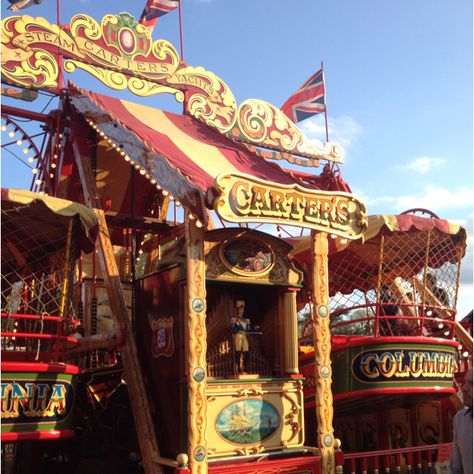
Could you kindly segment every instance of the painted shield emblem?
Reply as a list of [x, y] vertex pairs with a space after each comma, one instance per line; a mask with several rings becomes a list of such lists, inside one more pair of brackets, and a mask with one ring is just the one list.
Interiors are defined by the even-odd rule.
[[167, 357], [171, 357], [174, 352], [174, 344], [173, 331], [174, 317], [168, 318], [161, 318], [157, 320], [153, 320], [151, 323], [152, 329], [152, 354], [155, 359], [162, 356]]

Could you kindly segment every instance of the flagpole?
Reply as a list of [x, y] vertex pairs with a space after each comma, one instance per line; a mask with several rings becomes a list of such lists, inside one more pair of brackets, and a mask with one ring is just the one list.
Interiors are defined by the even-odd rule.
[[178, 4], [179, 18], [179, 23], [180, 39], [181, 59], [181, 60], [184, 64], [184, 46], [183, 37], [182, 18], [182, 2], [183, 1], [179, 0]]
[[[63, 83], [63, 68], [62, 70], [63, 57], [58, 47], [58, 50], [58, 83], [59, 89], [62, 89], [64, 84]], [[57, 24], [59, 29], [61, 29], [62, 28], [61, 23], [60, 2], [60, 0], [57, 0]]]
[[326, 138], [326, 142], [329, 142], [328, 127], [328, 119], [327, 110], [326, 91], [324, 68], [323, 61], [321, 61], [321, 68], [323, 81], [324, 91], [324, 102], [325, 106], [324, 110], [325, 116], [325, 122]]

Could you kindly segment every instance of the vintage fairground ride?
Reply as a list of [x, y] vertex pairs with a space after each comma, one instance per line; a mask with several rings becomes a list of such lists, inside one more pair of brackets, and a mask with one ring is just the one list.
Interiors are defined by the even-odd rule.
[[[32, 289], [10, 277], [6, 297], [23, 290], [19, 313], [5, 309], [6, 322], [20, 320], [17, 332], [5, 330], [5, 347], [17, 348], [21, 338], [22, 350], [12, 351], [49, 368], [79, 366], [73, 422], [65, 426], [77, 435], [70, 443], [49, 445], [46, 455], [33, 456], [41, 423], [29, 427], [30, 436], [15, 446], [11, 469], [21, 472], [25, 463], [35, 464], [36, 471], [107, 472], [244, 472], [332, 473], [341, 468], [342, 454], [333, 433], [327, 281], [328, 234], [351, 240], [362, 237], [367, 225], [365, 206], [353, 196], [337, 172], [342, 152], [336, 144], [312, 144], [279, 109], [261, 100], [247, 100], [238, 106], [229, 87], [214, 73], [181, 62], [174, 47], [165, 40], [152, 41], [149, 31], [127, 14], [105, 16], [100, 23], [86, 15], [75, 15], [67, 26], [52, 25], [45, 19], [18, 15], [2, 21], [2, 77], [9, 85], [57, 94], [60, 107], [46, 115], [6, 105], [2, 108], [3, 130], [14, 140], [6, 145], [32, 140], [26, 151], [34, 165], [33, 190], [86, 205], [97, 219], [99, 231], [95, 251], [80, 258], [76, 267], [71, 258], [79, 255], [67, 245], [68, 257], [61, 260], [63, 268], [76, 271], [74, 280], [61, 284], [53, 267], [39, 269]], [[297, 319], [297, 294], [303, 288], [302, 270], [288, 258], [292, 247], [282, 239], [250, 228], [248, 223], [292, 226], [310, 230], [313, 249], [312, 300], [319, 310], [314, 323], [321, 340], [315, 355], [317, 439], [312, 447], [305, 442], [304, 427], [303, 379], [298, 368]], [[142, 97], [168, 92], [185, 105], [183, 116], [91, 92], [70, 83], [62, 88], [62, 73], [82, 69], [113, 89], [126, 89]], [[17, 373], [9, 375], [15, 395], [2, 391], [2, 411], [16, 403], [20, 422], [39, 396], [34, 384], [16, 382]], [[57, 294], [62, 284], [75, 298], [68, 304], [60, 299], [60, 310], [43, 306], [45, 291]], [[38, 120], [42, 125], [43, 145], [36, 145], [16, 119]], [[271, 160], [282, 160], [320, 172], [289, 171]], [[56, 323], [55, 344], [46, 345], [45, 330]], [[55, 422], [60, 426], [60, 402], [53, 397]], [[214, 229], [213, 222], [232, 222], [235, 228]], [[46, 225], [38, 225], [27, 233], [38, 236]], [[68, 322], [78, 331], [77, 337], [70, 336]], [[81, 317], [68, 309], [81, 307]]]
[[[39, 440], [61, 440], [75, 436], [73, 423], [76, 386], [79, 366], [66, 362], [65, 351], [76, 344], [77, 328], [81, 323], [81, 312], [74, 302], [76, 262], [82, 251], [92, 251], [98, 223], [93, 212], [82, 205], [65, 200], [25, 191], [2, 189], [1, 202], [2, 257], [1, 270], [1, 356], [2, 381], [1, 385], [2, 423], [1, 438], [3, 443]], [[34, 467], [23, 463], [24, 473]]]
[[[455, 319], [461, 260], [465, 252], [466, 236], [464, 229], [423, 210], [412, 210], [399, 215], [370, 215], [364, 242], [332, 241], [329, 259], [329, 280], [334, 408], [335, 412], [334, 428], [336, 436], [341, 439], [347, 472], [361, 472], [378, 469], [398, 471], [402, 468], [423, 471], [430, 469], [434, 462], [443, 462], [448, 457], [452, 435], [452, 418], [461, 405], [456, 393], [456, 377], [462, 382], [462, 375], [471, 362], [472, 337]], [[302, 322], [300, 368], [305, 378], [305, 405], [309, 421], [312, 417], [315, 390], [312, 322]], [[311, 265], [306, 239], [301, 239], [295, 245], [294, 258], [310, 271]], [[314, 426], [314, 419], [307, 423], [307, 428]], [[315, 434], [308, 433], [309, 439]]]
[[[8, 258], [2, 270], [2, 342], [6, 351], [2, 392], [2, 440], [15, 443], [11, 458], [12, 472], [29, 472], [24, 466], [35, 465], [36, 472], [97, 472], [288, 473], [342, 472], [343, 456], [333, 430], [333, 372], [336, 396], [350, 395], [340, 408], [345, 414], [353, 398], [361, 398], [363, 385], [341, 386], [340, 373], [351, 374], [349, 335], [334, 339], [337, 371], [331, 370], [331, 308], [343, 327], [354, 323], [376, 333], [357, 339], [387, 371], [390, 356], [403, 371], [406, 351], [417, 353], [417, 340], [407, 338], [406, 349], [397, 349], [395, 335], [380, 333], [399, 317], [381, 318], [378, 303], [383, 282], [399, 297], [402, 291], [413, 293], [407, 321], [415, 325], [442, 378], [440, 393], [451, 394], [457, 344], [434, 336], [434, 329], [452, 330], [456, 294], [450, 294], [450, 309], [436, 303], [437, 294], [428, 292], [423, 270], [432, 267], [440, 278], [446, 264], [456, 268], [462, 255], [464, 230], [445, 234], [454, 248], [431, 260], [437, 228], [427, 240], [428, 256], [413, 255], [416, 272], [401, 268], [396, 275], [383, 265], [383, 245], [374, 249], [376, 265], [348, 276], [349, 265], [328, 270], [328, 256], [334, 243], [344, 245], [362, 238], [367, 228], [366, 209], [340, 178], [341, 149], [335, 144], [312, 144], [278, 108], [254, 98], [238, 105], [229, 87], [214, 73], [181, 62], [173, 45], [163, 40], [152, 41], [149, 31], [128, 14], [106, 15], [100, 23], [86, 15], [77, 15], [61, 28], [40, 17], [14, 16], [2, 21], [2, 78], [11, 85], [58, 95], [60, 107], [47, 115], [3, 105], [2, 128], [17, 143], [29, 138], [35, 175], [33, 186], [40, 204], [65, 199], [85, 205], [97, 220], [98, 236], [93, 253], [80, 255], [75, 232], [92, 235], [76, 221], [47, 220], [27, 229], [21, 213], [12, 212], [1, 242]], [[185, 107], [183, 116], [88, 91], [70, 83], [63, 88], [61, 73], [83, 70], [115, 90], [127, 89], [141, 97], [170, 92]], [[307, 380], [315, 381], [304, 401], [304, 379], [298, 360], [298, 301], [311, 301], [315, 348], [304, 360]], [[249, 227], [249, 223], [309, 229], [310, 260], [299, 264], [288, 241]], [[59, 232], [63, 239], [49, 259], [8, 233], [18, 226], [25, 238], [38, 239], [53, 221], [51, 239]], [[335, 280], [340, 295], [356, 290], [369, 299], [357, 306], [328, 304]], [[37, 145], [18, 124], [17, 117], [42, 123], [43, 145]], [[35, 439], [73, 436], [68, 442], [51, 441], [43, 455]], [[360, 309], [366, 316], [343, 318], [343, 306], [349, 311]], [[39, 239], [41, 250], [51, 248], [48, 241]], [[280, 164], [286, 160], [294, 165], [292, 172]], [[428, 376], [423, 387], [435, 387]], [[375, 348], [378, 336], [386, 340]], [[432, 322], [447, 326], [433, 329]], [[377, 370], [370, 361], [366, 370]]]

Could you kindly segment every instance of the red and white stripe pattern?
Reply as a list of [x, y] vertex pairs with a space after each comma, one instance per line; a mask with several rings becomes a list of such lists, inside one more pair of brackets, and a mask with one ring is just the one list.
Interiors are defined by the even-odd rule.
[[139, 23], [145, 26], [152, 32], [154, 27], [158, 20], [158, 18], [178, 8], [179, 4], [179, 0], [148, 0], [140, 18]]
[[325, 102], [325, 90], [323, 76], [323, 70], [321, 69], [314, 74], [287, 100], [281, 108], [282, 112], [290, 118], [294, 123], [301, 121], [314, 115], [325, 111], [326, 107]]

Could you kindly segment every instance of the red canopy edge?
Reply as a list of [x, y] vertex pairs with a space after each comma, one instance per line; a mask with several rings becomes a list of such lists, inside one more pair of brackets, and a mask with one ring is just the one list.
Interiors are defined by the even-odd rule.
[[[24, 190], [1, 188], [1, 193], [2, 209], [8, 208], [9, 204], [19, 204], [27, 206], [38, 203], [43, 206], [46, 211], [67, 218], [71, 218], [78, 217], [82, 228], [81, 247], [86, 253], [90, 252], [94, 247], [94, 243], [98, 233], [98, 223], [96, 214], [85, 206], [75, 202], [63, 199], [40, 194]], [[56, 223], [51, 225], [57, 225]]]
[[213, 195], [214, 180], [222, 172], [233, 172], [245, 173], [272, 183], [288, 185], [297, 184], [309, 189], [327, 189], [328, 181], [323, 175], [317, 176], [310, 182], [304, 177], [282, 168], [275, 163], [271, 163], [254, 154], [189, 116], [179, 115], [92, 92], [79, 89], [71, 85], [73, 93], [70, 100], [76, 112], [92, 123], [127, 154], [135, 164], [146, 171], [147, 175], [199, 216], [205, 218], [204, 206], [212, 204], [210, 200]]
[[[463, 257], [466, 246], [466, 230], [459, 225], [444, 219], [436, 219], [407, 214], [398, 215], [374, 215], [368, 216], [368, 227], [363, 240], [350, 241], [345, 239], [329, 239], [330, 294], [334, 294], [338, 291], [348, 294], [355, 289], [368, 290], [374, 281], [365, 279], [364, 275], [375, 275], [378, 270], [378, 256], [379, 242], [382, 236], [396, 235], [402, 237], [406, 234], [407, 240], [407, 246], [404, 253], [400, 253], [396, 268], [407, 272], [405, 267], [410, 268], [413, 274], [417, 273], [425, 262], [417, 261], [415, 257], [409, 250], [413, 242], [413, 236], [418, 234], [423, 241], [428, 238], [422, 235], [432, 230], [430, 241], [432, 246], [446, 239], [452, 240], [453, 246], [439, 250], [435, 256], [430, 256], [429, 267], [437, 268], [447, 262], [455, 263], [460, 257], [459, 251], [453, 253], [452, 248], [461, 248]], [[312, 264], [311, 249], [311, 236], [285, 239], [294, 247], [289, 255], [309, 272]], [[332, 274], [341, 262], [345, 262], [346, 274], [344, 278], [339, 278], [337, 274]], [[392, 251], [397, 251], [396, 246]], [[417, 252], [415, 247], [412, 252]]]

